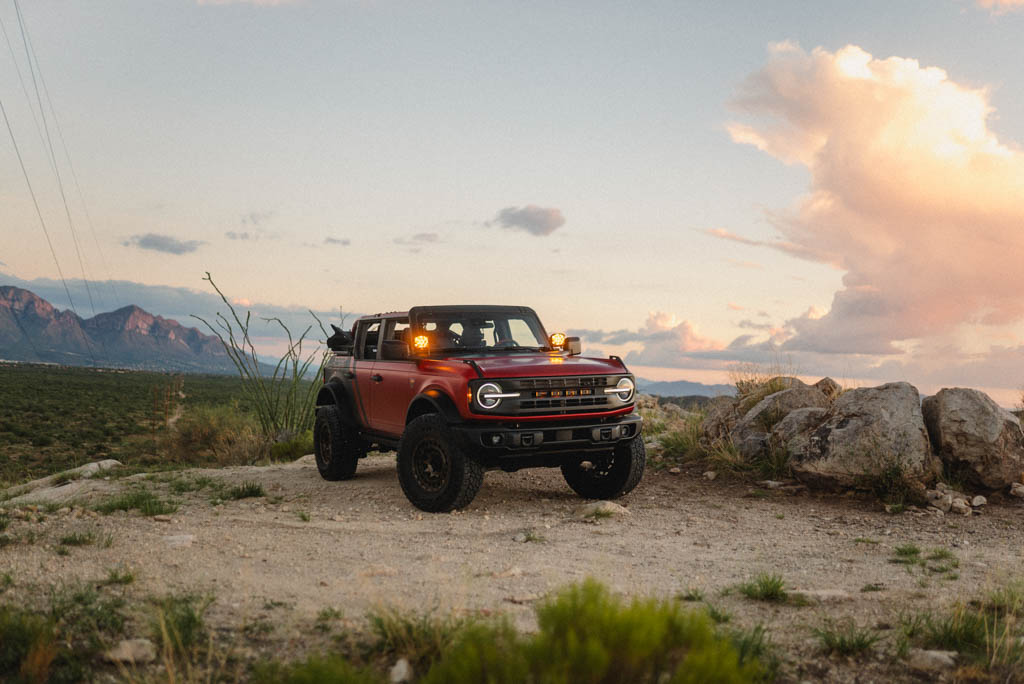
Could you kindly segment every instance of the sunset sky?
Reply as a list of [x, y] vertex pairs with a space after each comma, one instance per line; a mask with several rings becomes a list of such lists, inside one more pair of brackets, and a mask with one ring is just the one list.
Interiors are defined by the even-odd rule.
[[[14, 0], [0, 0], [0, 97], [77, 311], [84, 317], [130, 303], [182, 321], [216, 306], [202, 275], [209, 270], [226, 294], [262, 313], [373, 312], [437, 303], [513, 303], [534, 306], [548, 327], [582, 334], [585, 353], [619, 353], [644, 377], [722, 382], [736, 363], [777, 364], [813, 378], [826, 374], [858, 386], [906, 378], [927, 394], [943, 386], [981, 386], [1007, 407], [1018, 403], [1024, 370], [1024, 0], [923, 0], [916, 2], [689, 2], [349, 0], [18, 0], [39, 70], [30, 69]], [[70, 307], [6, 125], [0, 120], [0, 283], [29, 287], [62, 309]], [[46, 140], [48, 130], [69, 207], [65, 210]], [[268, 328], [265, 349], [280, 348]]]

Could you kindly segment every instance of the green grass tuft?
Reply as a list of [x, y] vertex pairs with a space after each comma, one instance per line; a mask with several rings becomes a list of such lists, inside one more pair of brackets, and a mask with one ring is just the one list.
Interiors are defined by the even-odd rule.
[[132, 491], [117, 495], [95, 506], [94, 510], [106, 514], [110, 514], [117, 511], [126, 511], [137, 510], [145, 516], [164, 515], [175, 512], [179, 507], [175, 504], [161, 499], [148, 490], [142, 489], [137, 489]]
[[844, 656], [857, 657], [865, 656], [873, 650], [876, 643], [881, 639], [881, 635], [869, 628], [860, 628], [851, 620], [835, 623], [829, 620], [822, 627], [811, 630], [819, 642], [821, 650], [827, 654], [836, 654]]
[[248, 498], [262, 497], [266, 495], [262, 484], [249, 481], [231, 488], [227, 492], [227, 498], [234, 500], [238, 500]]
[[751, 581], [739, 584], [736, 588], [743, 596], [753, 600], [776, 602], [785, 602], [789, 597], [785, 589], [785, 583], [783, 577], [777, 574], [762, 573]]

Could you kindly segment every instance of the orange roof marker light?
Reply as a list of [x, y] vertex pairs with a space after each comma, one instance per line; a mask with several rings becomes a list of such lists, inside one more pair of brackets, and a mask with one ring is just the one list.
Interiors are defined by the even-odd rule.
[[414, 349], [419, 350], [425, 350], [428, 348], [429, 340], [426, 335], [418, 335], [414, 337], [413, 344]]
[[550, 335], [549, 340], [550, 344], [553, 349], [561, 350], [564, 346], [566, 341], [566, 335], [563, 333], [554, 333]]

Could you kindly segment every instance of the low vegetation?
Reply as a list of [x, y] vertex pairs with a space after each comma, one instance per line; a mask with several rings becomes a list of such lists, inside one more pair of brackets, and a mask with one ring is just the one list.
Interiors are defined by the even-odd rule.
[[848, 619], [837, 623], [831, 620], [826, 620], [823, 626], [811, 630], [819, 643], [821, 651], [827, 654], [834, 654], [850, 657], [862, 657], [870, 654], [882, 637], [879, 633], [872, 629], [860, 627], [852, 620]]

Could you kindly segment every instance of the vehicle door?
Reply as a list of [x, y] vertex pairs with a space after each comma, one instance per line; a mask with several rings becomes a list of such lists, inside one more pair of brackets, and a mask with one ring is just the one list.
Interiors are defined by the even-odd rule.
[[[418, 363], [416, 359], [396, 360], [387, 360], [380, 357], [375, 364], [373, 374], [374, 381], [371, 397], [372, 412], [376, 420], [380, 420], [381, 430], [394, 435], [401, 435], [404, 430], [406, 413], [415, 393]], [[408, 343], [409, 319], [391, 319], [384, 321], [382, 340], [396, 340]]]
[[381, 324], [380, 320], [369, 319], [361, 322], [357, 326], [355, 343], [353, 349], [353, 362], [348, 372], [354, 397], [355, 406], [353, 407], [363, 425], [372, 430], [380, 430], [379, 423], [371, 408], [374, 367], [377, 361], [379, 335]]

